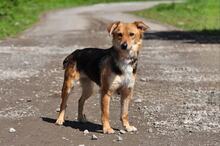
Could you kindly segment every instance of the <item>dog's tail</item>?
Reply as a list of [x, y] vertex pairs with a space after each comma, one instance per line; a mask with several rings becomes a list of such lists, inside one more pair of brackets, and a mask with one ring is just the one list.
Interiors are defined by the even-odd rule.
[[66, 69], [69, 64], [75, 65], [77, 57], [78, 51], [77, 49], [76, 51], [75, 51], [66, 57], [63, 62], [63, 69]]

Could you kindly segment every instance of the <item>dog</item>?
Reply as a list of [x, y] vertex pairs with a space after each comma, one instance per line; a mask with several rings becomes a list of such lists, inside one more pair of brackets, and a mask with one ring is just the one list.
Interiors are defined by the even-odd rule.
[[115, 132], [111, 127], [109, 121], [109, 111], [110, 99], [112, 95], [116, 92], [120, 94], [121, 98], [121, 114], [120, 118], [122, 122], [122, 124], [126, 131], [130, 132], [133, 131], [137, 131], [137, 128], [131, 125], [130, 124], [128, 118], [128, 110], [130, 101], [133, 95], [133, 91], [135, 82], [138, 61], [138, 57], [142, 44], [143, 33], [149, 28], [147, 25], [140, 21], [136, 21], [132, 23], [125, 23], [119, 21], [111, 23], [107, 28], [109, 35], [113, 37], [112, 41], [113, 45], [110, 49], [87, 48], [79, 50], [77, 50], [72, 53], [65, 58], [63, 62], [63, 67], [65, 71], [61, 97], [62, 99], [59, 115], [56, 121], [56, 125], [61, 125], [64, 123], [65, 111], [67, 104], [68, 95], [73, 87], [74, 81], [79, 80], [82, 88], [82, 94], [78, 102], [78, 118], [79, 122], [87, 122], [85, 115], [83, 113], [83, 107], [86, 100], [92, 95], [93, 91], [93, 85], [96, 83], [100, 87], [101, 101], [101, 117], [103, 134], [104, 133], [110, 134]]

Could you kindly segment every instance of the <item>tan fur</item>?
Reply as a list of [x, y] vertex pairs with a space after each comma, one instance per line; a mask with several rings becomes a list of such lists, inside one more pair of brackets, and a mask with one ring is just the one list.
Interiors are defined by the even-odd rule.
[[61, 96], [62, 100], [60, 107], [60, 111], [59, 116], [56, 122], [56, 124], [61, 125], [63, 124], [65, 115], [65, 111], [67, 104], [68, 96], [70, 92], [73, 87], [73, 84], [74, 80], [80, 79], [79, 78], [79, 72], [76, 71], [75, 65], [70, 64], [65, 71], [64, 77], [64, 81], [63, 85], [62, 92]]

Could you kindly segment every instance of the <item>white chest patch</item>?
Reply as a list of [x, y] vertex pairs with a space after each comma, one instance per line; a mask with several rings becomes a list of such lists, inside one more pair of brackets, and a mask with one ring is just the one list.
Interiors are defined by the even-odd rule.
[[111, 84], [110, 88], [111, 90], [115, 90], [122, 86], [129, 87], [133, 87], [135, 82], [135, 80], [133, 74], [133, 69], [131, 65], [127, 63], [120, 63], [118, 64], [120, 68], [123, 73], [122, 75], [118, 75], [113, 73], [111, 76], [110, 81], [110, 86]]

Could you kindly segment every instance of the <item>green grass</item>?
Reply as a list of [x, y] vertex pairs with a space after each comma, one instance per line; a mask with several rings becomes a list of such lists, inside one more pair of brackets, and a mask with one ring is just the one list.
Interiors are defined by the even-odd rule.
[[103, 2], [112, 2], [129, 1], [133, 1], [131, 0], [0, 0], [0, 39], [1, 39], [5, 38], [9, 36], [14, 36], [19, 33], [23, 31], [29, 27], [38, 20], [40, 15], [44, 12], [49, 10], [61, 8], [72, 7], [81, 5], [85, 5], [98, 3]]
[[143, 17], [152, 19], [157, 20], [161, 22], [169, 24], [174, 25], [177, 27], [187, 30], [194, 30], [198, 31], [207, 30], [220, 30], [220, 0], [187, 0], [186, 3], [182, 3], [162, 4], [157, 6], [150, 9], [145, 10], [136, 12], [134, 13], [136, 14]]

